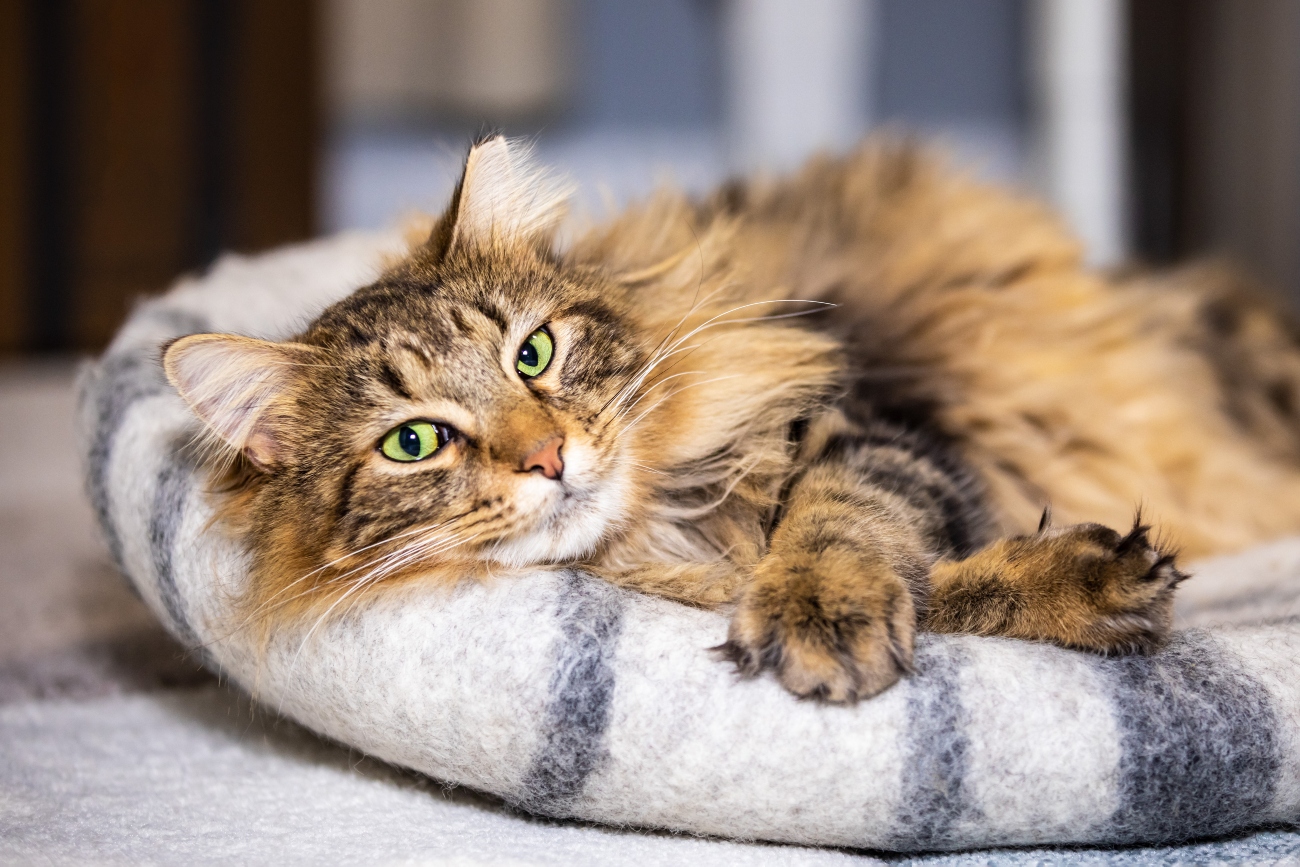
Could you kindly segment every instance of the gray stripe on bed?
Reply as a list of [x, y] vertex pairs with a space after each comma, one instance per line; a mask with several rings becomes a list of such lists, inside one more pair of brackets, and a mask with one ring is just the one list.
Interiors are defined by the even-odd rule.
[[582, 792], [587, 779], [607, 755], [604, 736], [608, 725], [615, 684], [613, 662], [622, 621], [622, 596], [613, 586], [578, 571], [566, 572], [557, 601], [557, 613], [562, 626], [549, 693], [549, 700], [542, 726], [542, 746], [525, 775], [516, 803], [527, 810], [550, 815], [565, 815]]
[[907, 704], [904, 763], [898, 809], [890, 849], [907, 850], [946, 848], [958, 839], [955, 826], [960, 822], [978, 820], [979, 810], [965, 789], [970, 743], [966, 733], [967, 718], [961, 702], [960, 671], [968, 660], [959, 644], [948, 637], [921, 635], [916, 642], [915, 669]]
[[1272, 802], [1282, 759], [1276, 718], [1267, 690], [1206, 632], [1191, 630], [1176, 634], [1169, 646], [1151, 657], [1134, 656], [1099, 661], [1112, 688], [1120, 732], [1122, 754], [1119, 771], [1119, 804], [1102, 838], [1114, 842], [1161, 843], [1219, 835], [1247, 826], [1266, 814]]
[[107, 473], [116, 436], [130, 408], [139, 400], [161, 392], [167, 387], [152, 353], [139, 349], [106, 358], [99, 366], [99, 381], [95, 389], [94, 430], [88, 454], [87, 480], [88, 492], [114, 561], [120, 570], [124, 571], [121, 540], [109, 510], [110, 504]]
[[[110, 501], [108, 489], [107, 472], [116, 436], [131, 407], [141, 399], [165, 392], [168, 388], [158, 360], [158, 346], [133, 347], [106, 357], [98, 365], [94, 396], [93, 434], [87, 456], [87, 486], [89, 495], [115, 564], [125, 573], [120, 536], [109, 510]], [[147, 313], [148, 318], [176, 336], [208, 330], [206, 319], [194, 314], [166, 309], [154, 309]]]
[[168, 457], [158, 475], [149, 520], [148, 530], [158, 596], [170, 619], [173, 632], [188, 648], [197, 648], [201, 642], [187, 615], [184, 602], [176, 583], [173, 561], [177, 535], [183, 520], [189, 492], [193, 487], [195, 468], [190, 460], [184, 441], [176, 441], [168, 451]]

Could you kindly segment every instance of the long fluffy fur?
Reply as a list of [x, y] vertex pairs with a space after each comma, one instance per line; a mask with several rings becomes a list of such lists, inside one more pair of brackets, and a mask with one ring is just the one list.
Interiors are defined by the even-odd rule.
[[[633, 270], [699, 244], [705, 287], [729, 279], [744, 283], [750, 298], [789, 296], [839, 303], [829, 331], [856, 341], [887, 388], [929, 403], [941, 427], [961, 439], [964, 454], [989, 486], [1004, 532], [1028, 532], [1049, 501], [1060, 523], [1091, 521], [1124, 527], [1140, 502], [1176, 546], [1192, 556], [1235, 550], [1300, 528], [1299, 424], [1300, 352], [1282, 320], [1227, 271], [1213, 269], [1115, 279], [1083, 269], [1078, 245], [1051, 214], [1036, 203], [972, 181], [905, 145], [867, 147], [843, 159], [817, 158], [795, 177], [777, 182], [731, 185], [701, 206], [670, 190], [578, 242], [574, 258]], [[658, 277], [648, 295], [693, 293], [695, 277], [684, 259], [677, 271]], [[742, 272], [725, 278], [714, 272], [724, 262]]]
[[[1232, 550], [1300, 528], [1300, 350], [1279, 318], [1218, 271], [1113, 279], [1083, 269], [1077, 244], [1040, 205], [955, 174], [910, 146], [884, 142], [840, 158], [819, 157], [790, 179], [729, 185], [701, 203], [669, 189], [582, 235], [563, 253], [549, 250], [549, 238], [563, 206], [559, 188], [505, 151], [473, 153], [456, 201], [410, 258], [318, 319], [296, 341], [327, 361], [266, 400], [291, 470], [246, 474], [249, 483], [225, 501], [227, 521], [244, 527], [256, 551], [258, 582], [247, 607], [251, 619], [342, 610], [368, 590], [410, 578], [451, 580], [546, 563], [580, 561], [639, 588], [703, 605], [732, 600], [744, 573], [762, 558], [798, 451], [792, 430], [855, 387], [855, 400], [897, 419], [921, 419], [950, 443], [987, 493], [988, 514], [979, 518], [996, 535], [1030, 532], [1049, 501], [1060, 523], [1091, 521], [1123, 527], [1141, 502], [1170, 542], [1195, 555]], [[502, 339], [490, 320], [504, 310], [506, 339], [518, 341], [551, 310], [588, 310], [570, 340], [588, 340], [602, 363], [566, 385], [564, 409], [523, 409], [499, 422], [521, 443], [543, 435], [567, 412], [570, 435], [607, 463], [619, 507], [601, 507], [599, 539], [572, 555], [540, 530], [524, 530], [509, 487], [485, 487], [461, 513], [450, 505], [451, 487], [387, 489], [366, 462], [383, 427], [400, 421], [406, 386], [432, 389], [478, 370], [444, 359], [454, 338], [471, 347]], [[471, 314], [449, 331], [456, 304]]]

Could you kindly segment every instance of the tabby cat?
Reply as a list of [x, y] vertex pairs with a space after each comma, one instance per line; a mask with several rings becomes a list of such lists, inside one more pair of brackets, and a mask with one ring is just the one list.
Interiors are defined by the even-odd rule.
[[[215, 333], [186, 336], [164, 347], [165, 373], [212, 435], [224, 522], [244, 534], [255, 556], [247, 613], [262, 627], [345, 609], [377, 588], [500, 576], [576, 564], [620, 586], [733, 613], [723, 653], [747, 676], [769, 670], [796, 695], [844, 704], [880, 693], [910, 669], [916, 629], [1016, 637], [1111, 654], [1154, 650], [1170, 632], [1176, 548], [1191, 556], [1230, 550], [1300, 528], [1300, 350], [1278, 317], [1220, 272], [1109, 278], [1082, 269], [1077, 245], [1037, 203], [965, 179], [906, 143], [871, 144], [844, 158], [817, 157], [792, 178], [731, 183], [700, 202], [669, 190], [562, 245], [555, 241], [568, 190], [532, 165], [519, 143], [492, 136], [472, 147], [449, 208], [403, 259], [282, 344]], [[1138, 504], [1161, 523], [1161, 542], [1133, 514]]]

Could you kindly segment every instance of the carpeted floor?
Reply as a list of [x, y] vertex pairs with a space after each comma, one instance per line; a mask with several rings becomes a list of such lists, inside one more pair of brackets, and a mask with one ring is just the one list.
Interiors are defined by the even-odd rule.
[[[519, 865], [524, 864], [882, 864], [872, 854], [752, 844], [543, 821], [515, 813], [496, 801], [381, 765], [315, 736], [259, 707], [204, 674], [160, 628], [112, 568], [82, 493], [73, 430], [72, 365], [51, 364], [0, 367], [0, 733], [0, 864], [202, 864], [206, 863]], [[1094, 864], [1300, 863], [1300, 835], [1281, 831], [1173, 849], [1002, 851], [883, 859], [895, 863], [953, 864]]]
[[73, 363], [66, 362], [0, 367], [0, 595], [0, 704], [43, 698], [83, 698], [206, 681], [183, 657], [111, 564], [83, 491], [74, 440]]

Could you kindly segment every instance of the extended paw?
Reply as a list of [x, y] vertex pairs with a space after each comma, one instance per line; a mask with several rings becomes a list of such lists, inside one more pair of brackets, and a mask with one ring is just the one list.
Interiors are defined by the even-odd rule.
[[904, 583], [884, 563], [864, 564], [855, 558], [825, 553], [784, 558], [770, 555], [759, 564], [732, 620], [727, 642], [715, 649], [748, 678], [770, 669], [785, 687], [798, 696], [833, 703], [849, 703], [881, 693], [911, 669], [915, 616], [912, 598]]
[[[1034, 618], [1045, 638], [1067, 645], [1109, 654], [1152, 652], [1165, 642], [1171, 629], [1174, 587], [1188, 576], [1176, 568], [1173, 554], [1159, 551], [1149, 540], [1149, 527], [1141, 524], [1139, 517], [1126, 535], [1098, 524], [1080, 524], [1057, 529], [1042, 527], [1037, 535], [1013, 540], [1014, 569], [1023, 573], [1029, 569], [1042, 573], [1034, 585], [1035, 606], [1041, 609]], [[1021, 575], [1020, 586], [1030, 585], [1030, 577]]]

